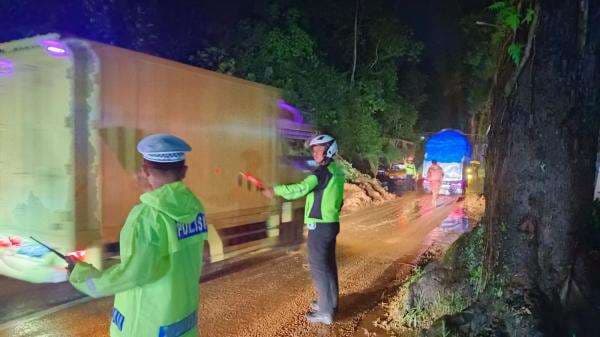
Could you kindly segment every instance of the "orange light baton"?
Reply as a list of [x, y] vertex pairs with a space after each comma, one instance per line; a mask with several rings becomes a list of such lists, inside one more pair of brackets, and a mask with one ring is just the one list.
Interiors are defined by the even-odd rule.
[[257, 178], [253, 175], [248, 172], [240, 172], [240, 174], [244, 179], [248, 181], [257, 188], [260, 189], [264, 189], [264, 184], [261, 180]]

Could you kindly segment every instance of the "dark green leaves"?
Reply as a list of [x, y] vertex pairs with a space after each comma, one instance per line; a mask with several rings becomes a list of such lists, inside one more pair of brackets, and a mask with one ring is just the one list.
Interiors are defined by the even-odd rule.
[[[532, 8], [528, 8], [524, 14], [514, 5], [503, 1], [499, 1], [488, 7], [488, 9], [497, 13], [497, 19], [499, 30], [509, 30], [511, 34], [515, 37], [519, 28], [523, 24], [530, 25], [535, 17], [535, 12]], [[511, 59], [515, 64], [519, 64], [521, 59], [523, 46], [513, 41], [509, 46], [507, 52]]]
[[519, 64], [522, 56], [522, 45], [516, 43], [512, 43], [509, 47], [508, 49], [508, 53], [511, 58], [515, 64]]

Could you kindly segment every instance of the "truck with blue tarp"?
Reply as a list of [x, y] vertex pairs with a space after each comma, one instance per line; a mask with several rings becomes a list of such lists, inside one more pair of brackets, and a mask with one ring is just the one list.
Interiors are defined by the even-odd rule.
[[444, 129], [426, 138], [424, 158], [422, 169], [423, 179], [423, 187], [426, 192], [431, 192], [429, 180], [427, 178], [427, 172], [433, 161], [437, 161], [444, 171], [444, 176], [439, 194], [449, 195], [460, 194], [464, 193], [466, 186], [466, 171], [471, 159], [472, 147], [468, 138], [464, 133], [459, 130], [451, 129]]

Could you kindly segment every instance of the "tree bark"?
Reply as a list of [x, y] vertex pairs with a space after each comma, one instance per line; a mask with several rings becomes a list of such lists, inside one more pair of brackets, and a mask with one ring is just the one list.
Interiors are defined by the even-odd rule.
[[[539, 319], [536, 324], [544, 335], [563, 335], [562, 315], [582, 308], [582, 301], [591, 286], [585, 282], [585, 267], [581, 262], [582, 239], [579, 235], [586, 224], [586, 216], [592, 204], [599, 125], [600, 60], [598, 52], [600, 37], [600, 0], [543, 0], [524, 4], [539, 8], [536, 26], [529, 33], [529, 54], [515, 76], [515, 68], [508, 60], [500, 67], [493, 95], [487, 164], [485, 229], [486, 233], [486, 252], [485, 267], [488, 291], [495, 286], [504, 288], [504, 296], [534, 312]], [[584, 295], [576, 299], [577, 291]]]
[[355, 4], [355, 8], [354, 29], [354, 35], [353, 56], [353, 61], [351, 77], [351, 85], [354, 85], [356, 68], [357, 62], [357, 46], [358, 24], [358, 16], [359, 4], [359, 0], [356, 0]]

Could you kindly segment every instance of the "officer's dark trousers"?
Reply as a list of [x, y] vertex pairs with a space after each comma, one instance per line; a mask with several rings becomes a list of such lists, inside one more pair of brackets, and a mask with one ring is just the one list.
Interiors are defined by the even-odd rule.
[[339, 232], [339, 222], [334, 223], [318, 224], [314, 230], [309, 230], [308, 237], [308, 251], [310, 268], [313, 280], [318, 296], [318, 305], [320, 313], [333, 314], [334, 308], [337, 308], [338, 304], [339, 291], [338, 274], [335, 251], [336, 247], [336, 237]]

